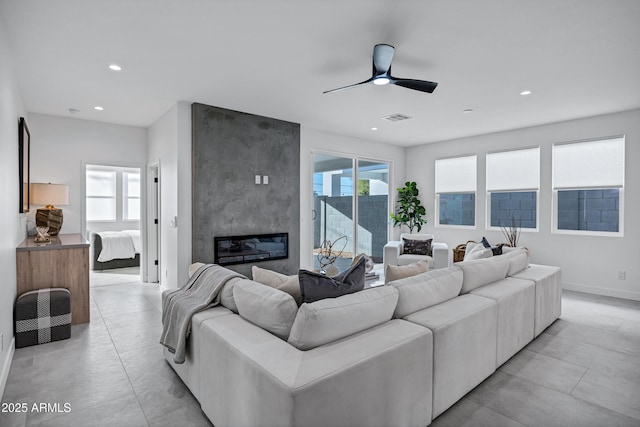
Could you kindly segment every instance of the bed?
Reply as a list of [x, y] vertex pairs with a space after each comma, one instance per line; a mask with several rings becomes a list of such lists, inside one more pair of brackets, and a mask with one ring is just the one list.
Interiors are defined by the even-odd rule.
[[92, 259], [92, 270], [99, 271], [120, 268], [140, 266], [140, 230], [121, 230], [123, 231], [91, 232], [91, 244], [93, 252]]

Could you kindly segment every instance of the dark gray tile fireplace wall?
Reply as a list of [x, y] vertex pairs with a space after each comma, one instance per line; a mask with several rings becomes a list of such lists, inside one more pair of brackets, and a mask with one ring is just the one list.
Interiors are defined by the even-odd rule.
[[[300, 124], [194, 103], [192, 107], [192, 137], [193, 240], [192, 254], [194, 262], [214, 262], [214, 237], [289, 232], [289, 259], [228, 266], [233, 270], [251, 277], [251, 266], [255, 265], [288, 274], [296, 274], [299, 268], [300, 250]], [[255, 184], [255, 175], [268, 176], [268, 184]]]

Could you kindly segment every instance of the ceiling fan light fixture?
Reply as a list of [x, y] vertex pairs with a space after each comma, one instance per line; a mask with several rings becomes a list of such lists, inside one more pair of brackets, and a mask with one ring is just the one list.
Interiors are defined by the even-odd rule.
[[373, 57], [372, 77], [362, 82], [322, 92], [327, 93], [336, 92], [371, 83], [380, 86], [389, 84], [423, 92], [432, 93], [439, 83], [428, 81], [395, 77], [391, 75], [391, 67], [394, 51], [394, 47], [386, 44], [378, 44], [374, 46]]
[[390, 83], [390, 79], [387, 77], [376, 77], [373, 81], [374, 84], [377, 85], [386, 85]]

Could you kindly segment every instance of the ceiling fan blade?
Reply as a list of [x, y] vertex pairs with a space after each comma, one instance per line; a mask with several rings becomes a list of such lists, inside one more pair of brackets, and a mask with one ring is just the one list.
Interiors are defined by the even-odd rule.
[[361, 85], [366, 84], [372, 82], [373, 79], [368, 79], [368, 80], [358, 83], [342, 87], [330, 90], [325, 91], [322, 93], [328, 93], [340, 91], [348, 89]]
[[374, 77], [380, 75], [389, 73], [394, 53], [394, 47], [390, 45], [384, 44], [375, 45], [373, 53], [373, 73]]
[[420, 80], [408, 79], [396, 78], [392, 78], [390, 83], [403, 87], [424, 92], [432, 93], [437, 87], [438, 83], [434, 82]]

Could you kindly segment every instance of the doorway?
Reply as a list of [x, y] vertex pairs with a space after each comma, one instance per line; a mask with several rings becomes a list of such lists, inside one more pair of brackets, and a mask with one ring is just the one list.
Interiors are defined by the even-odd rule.
[[124, 276], [119, 281], [142, 281], [143, 277], [144, 244], [143, 215], [145, 210], [142, 203], [144, 178], [141, 166], [128, 166], [101, 164], [86, 164], [84, 180], [84, 210], [83, 232], [90, 243], [90, 262], [92, 273], [107, 272], [111, 275], [120, 274]]
[[147, 246], [148, 250], [147, 263], [147, 281], [150, 283], [159, 283], [160, 259], [160, 235], [159, 231], [160, 213], [160, 188], [159, 165], [155, 164], [148, 167], [147, 178]]
[[349, 266], [354, 256], [363, 253], [371, 257], [375, 263], [382, 263], [383, 249], [388, 240], [389, 230], [389, 192], [390, 162], [315, 152], [312, 154], [313, 164], [313, 236], [314, 268], [319, 269], [328, 261], [325, 257], [329, 246], [334, 265], [340, 272]]

